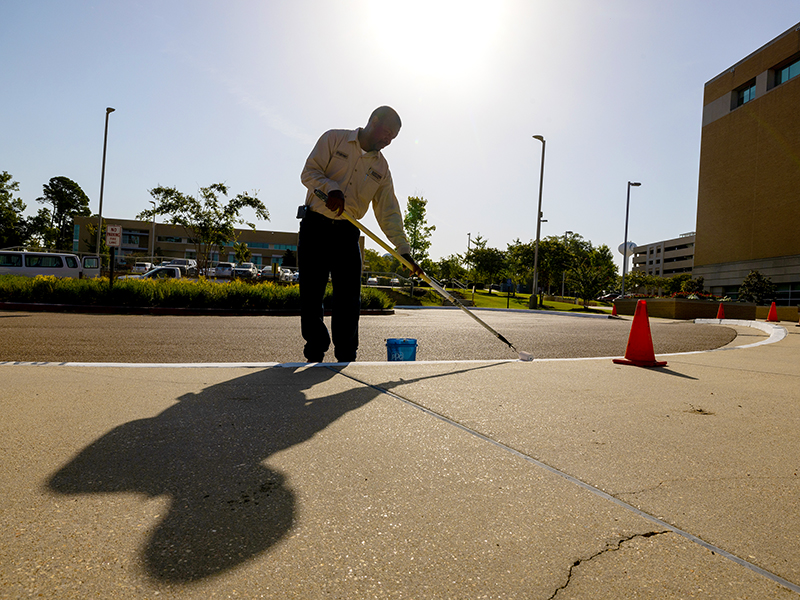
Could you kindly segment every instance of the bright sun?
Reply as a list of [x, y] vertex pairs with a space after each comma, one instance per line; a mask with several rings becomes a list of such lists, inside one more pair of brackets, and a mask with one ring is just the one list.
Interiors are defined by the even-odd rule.
[[420, 75], [456, 80], [481, 66], [496, 38], [504, 6], [499, 0], [374, 0], [369, 3], [371, 32], [376, 36], [382, 53], [398, 66]]

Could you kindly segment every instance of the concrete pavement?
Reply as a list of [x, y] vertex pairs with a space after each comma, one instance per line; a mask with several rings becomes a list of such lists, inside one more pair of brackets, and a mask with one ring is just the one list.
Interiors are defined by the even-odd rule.
[[764, 331], [734, 324], [743, 348], [668, 356], [668, 367], [651, 370], [613, 364], [609, 359], [414, 363], [354, 363], [348, 366], [231, 368], [52, 366], [2, 365], [2, 436], [0, 597], [7, 598], [616, 598], [797, 598], [800, 581], [800, 397], [797, 372], [800, 338], [793, 324]]

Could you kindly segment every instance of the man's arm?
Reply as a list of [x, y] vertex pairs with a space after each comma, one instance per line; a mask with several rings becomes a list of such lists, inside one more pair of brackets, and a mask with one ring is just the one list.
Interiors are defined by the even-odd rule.
[[419, 266], [413, 259], [409, 253], [401, 254], [401, 256], [405, 259], [412, 265], [413, 269], [412, 268], [413, 273], [418, 276], [422, 276], [424, 274], [423, 270]]

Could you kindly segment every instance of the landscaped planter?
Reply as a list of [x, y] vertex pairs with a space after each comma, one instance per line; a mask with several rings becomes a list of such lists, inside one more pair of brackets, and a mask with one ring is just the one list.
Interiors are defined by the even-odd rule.
[[[720, 302], [705, 300], [690, 300], [682, 298], [646, 298], [648, 316], [653, 317], [687, 320], [699, 318], [716, 318]], [[756, 305], [751, 303], [729, 302], [722, 303], [726, 319], [755, 320], [756, 316]], [[619, 315], [633, 315], [639, 298], [615, 299], [614, 304]]]

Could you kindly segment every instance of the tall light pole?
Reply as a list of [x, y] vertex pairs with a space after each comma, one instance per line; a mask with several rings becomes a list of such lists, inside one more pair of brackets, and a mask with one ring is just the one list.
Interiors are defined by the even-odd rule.
[[[562, 271], [562, 291], [561, 296], [563, 300], [565, 293], [565, 277], [566, 269], [565, 267]], [[566, 247], [566, 243], [567, 235], [571, 235], [575, 232], [571, 231], [565, 231], [564, 239], [565, 245]]]
[[102, 225], [103, 203], [104, 178], [105, 170], [106, 158], [107, 138], [109, 117], [110, 113], [115, 111], [115, 109], [110, 107], [106, 107], [105, 125], [103, 151], [99, 204], [98, 225], [96, 240], [96, 252], [99, 257], [100, 253], [100, 244]]
[[627, 186], [627, 192], [626, 211], [623, 253], [624, 258], [621, 285], [621, 295], [624, 296], [625, 292], [625, 278], [627, 273], [628, 259], [628, 221], [629, 215], [630, 193], [631, 187], [636, 187], [641, 186], [641, 182], [634, 182], [628, 181]]
[[537, 217], [537, 222], [535, 248], [534, 268], [533, 281], [533, 287], [529, 302], [529, 308], [538, 308], [538, 302], [537, 292], [538, 284], [538, 259], [540, 236], [542, 217], [542, 194], [544, 170], [546, 141], [542, 135], [534, 135], [533, 138], [542, 142], [541, 164], [540, 173], [539, 191]]
[[151, 229], [151, 243], [150, 256], [151, 260], [153, 259], [155, 250], [155, 229], [156, 207], [156, 201], [149, 201], [153, 206], [153, 215]]
[[[468, 242], [467, 253], [465, 256], [465, 262], [469, 265], [471, 266], [471, 262], [469, 260], [469, 255], [471, 244], [471, 233], [467, 233], [468, 238]], [[470, 279], [471, 277], [471, 273], [469, 273]]]

